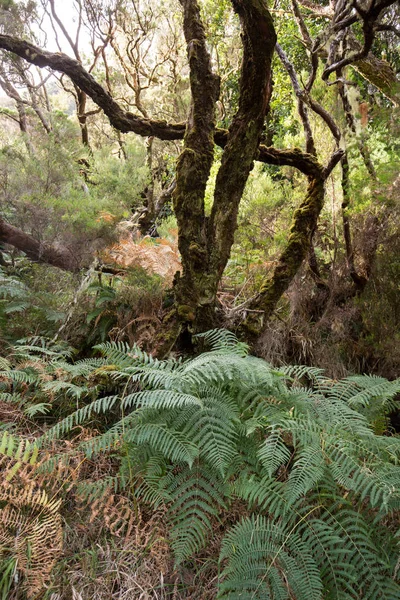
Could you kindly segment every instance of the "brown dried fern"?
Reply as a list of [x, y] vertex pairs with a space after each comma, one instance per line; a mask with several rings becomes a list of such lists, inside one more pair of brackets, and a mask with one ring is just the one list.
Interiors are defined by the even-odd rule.
[[0, 500], [0, 555], [13, 555], [17, 561], [17, 568], [24, 576], [24, 587], [28, 598], [33, 598], [44, 589], [49, 579], [50, 573], [62, 550], [62, 523], [59, 511], [61, 499], [45, 490], [45, 478], [38, 473], [38, 449], [27, 441], [18, 441], [6, 432], [1, 437], [0, 452], [0, 469], [1, 477]]

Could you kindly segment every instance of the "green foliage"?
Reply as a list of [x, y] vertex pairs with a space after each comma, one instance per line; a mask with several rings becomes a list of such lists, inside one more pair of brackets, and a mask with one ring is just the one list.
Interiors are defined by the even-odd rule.
[[126, 160], [121, 160], [110, 154], [110, 149], [97, 150], [89, 155], [79, 142], [75, 125], [62, 112], [54, 115], [54, 129], [51, 134], [38, 134], [35, 140], [35, 153], [26, 153], [22, 138], [15, 138], [12, 143], [4, 144], [0, 149], [0, 178], [5, 183], [0, 190], [0, 206], [3, 216], [12, 224], [32, 234], [37, 239], [55, 242], [80, 254], [91, 253], [90, 245], [102, 239], [103, 244], [114, 236], [114, 223], [129, 215], [131, 210], [141, 204], [140, 193], [147, 183], [148, 173], [145, 164], [145, 150], [141, 144], [129, 144], [126, 149]]
[[123, 214], [127, 214], [141, 204], [140, 194], [148, 183], [148, 170], [145, 164], [145, 148], [143, 143], [137, 142], [125, 145], [126, 159], [122, 161], [115, 156], [111, 155], [108, 147], [96, 151], [89, 179], [95, 185], [90, 189], [100, 207], [101, 205], [103, 211], [109, 211], [115, 214], [115, 217], [119, 217]]
[[[220, 543], [220, 574], [218, 592], [219, 598], [290, 598], [303, 599], [400, 598], [397, 571], [396, 513], [400, 506], [400, 439], [373, 433], [378, 414], [383, 416], [395, 406], [400, 382], [360, 375], [333, 382], [319, 369], [298, 366], [275, 370], [262, 360], [247, 355], [247, 348], [229, 332], [214, 330], [199, 337], [212, 349], [192, 359], [160, 361], [125, 343], [104, 343], [96, 347], [103, 357], [70, 364], [63, 359], [48, 362], [64, 370], [63, 380], [49, 383], [36, 382], [37, 388], [52, 391], [56, 405], [58, 396], [71, 395], [84, 404], [52, 427], [37, 441], [44, 446], [54, 439], [71, 435], [75, 427], [97, 419], [101, 433], [80, 443], [77, 450], [90, 458], [109, 451], [120, 456], [120, 473], [83, 486], [82, 491], [90, 504], [100, 498], [110, 485], [116, 490], [126, 489], [141, 503], [165, 507], [171, 545], [178, 566], [205, 549], [212, 536]], [[51, 470], [63, 454], [48, 461], [47, 469]], [[101, 390], [113, 389], [112, 396]], [[240, 512], [231, 510], [240, 503]]]
[[[2, 468], [3, 480], [3, 485], [11, 481], [20, 470], [22, 471], [24, 465], [32, 466], [36, 464], [38, 457], [38, 446], [35, 444], [23, 439], [19, 439], [5, 430], [0, 438], [0, 463]], [[0, 583], [0, 590], [5, 583], [4, 581]], [[5, 573], [8, 573], [7, 568]], [[1, 551], [0, 558], [1, 560]]]
[[75, 283], [73, 275], [43, 265], [33, 264], [25, 259], [14, 260], [14, 265], [4, 268], [0, 268], [0, 334], [3, 339], [12, 342], [36, 331], [49, 336], [55, 334], [65, 316], [68, 301], [70, 301]]
[[123, 277], [110, 277], [105, 282], [105, 277], [93, 280], [88, 287], [78, 306], [76, 318], [81, 318], [84, 312], [84, 323], [70, 324], [80, 328], [80, 335], [86, 335], [85, 344], [104, 342], [112, 328], [116, 334], [121, 331], [122, 338], [131, 336], [131, 332], [139, 327], [141, 319], [145, 320], [147, 315], [152, 316], [161, 304], [163, 291], [161, 278], [155, 274], [148, 273], [141, 267], [131, 268]]
[[17, 565], [17, 561], [15, 557], [11, 556], [0, 562], [0, 596], [1, 600], [8, 600], [11, 587], [15, 576]]

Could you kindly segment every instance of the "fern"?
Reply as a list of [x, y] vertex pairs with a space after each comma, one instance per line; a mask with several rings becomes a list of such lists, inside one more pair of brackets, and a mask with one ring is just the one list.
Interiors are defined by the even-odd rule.
[[193, 469], [183, 468], [177, 473], [171, 470], [166, 483], [166, 490], [171, 499], [168, 515], [171, 523], [171, 544], [175, 554], [176, 564], [180, 563], [194, 554], [204, 546], [212, 530], [212, 523], [219, 511], [225, 506], [224, 497], [227, 486], [212, 470], [196, 465]]
[[26, 440], [21, 440], [11, 434], [6, 430], [3, 434], [0, 440], [0, 454], [10, 458], [16, 461], [16, 466], [13, 467], [12, 476], [9, 472], [6, 476], [7, 480], [11, 479], [15, 474], [22, 463], [33, 465], [36, 464], [38, 453], [38, 448], [36, 444], [32, 444]]
[[[105, 498], [111, 498], [114, 532], [132, 527], [132, 508], [137, 502], [163, 508], [177, 566], [204, 550], [212, 537], [214, 546], [220, 544], [219, 598], [323, 599], [327, 600], [400, 598], [397, 576], [396, 512], [400, 507], [400, 438], [376, 435], [376, 421], [393, 408], [400, 383], [373, 377], [351, 377], [336, 382], [326, 378], [319, 368], [296, 366], [276, 370], [262, 360], [247, 355], [247, 348], [230, 333], [216, 330], [198, 337], [212, 349], [190, 360], [157, 361], [135, 346], [108, 342], [95, 347], [103, 357], [70, 363], [67, 358], [44, 354], [39, 369], [11, 369], [6, 365], [3, 371], [5, 381], [25, 382], [37, 395], [51, 393], [56, 400], [70, 394], [86, 404], [49, 428], [38, 441], [42, 447], [59, 437], [70, 436], [75, 426], [89, 426], [95, 417], [98, 433], [66, 452], [51, 457], [41, 468], [43, 475], [62, 465], [106, 452], [119, 459], [119, 472], [78, 484], [79, 497], [93, 508], [92, 514], [98, 514]], [[4, 391], [9, 402], [18, 401], [17, 390]], [[14, 447], [6, 440], [3, 447], [13, 455]], [[54, 379], [46, 382], [41, 369]], [[128, 498], [120, 498], [125, 489]]]
[[220, 559], [229, 561], [222, 574], [224, 580], [220, 587], [219, 598], [252, 598], [262, 600], [268, 598], [290, 598], [293, 592], [297, 600], [307, 599], [322, 600], [323, 585], [318, 567], [307, 545], [293, 527], [289, 533], [281, 522], [268, 520], [266, 517], [258, 515], [243, 519], [229, 532], [222, 543]]
[[267, 438], [260, 448], [258, 454], [258, 456], [267, 474], [272, 477], [279, 467], [287, 463], [290, 459], [291, 453], [282, 438], [281, 431], [273, 427]]
[[194, 339], [204, 340], [205, 344], [209, 346], [212, 351], [222, 351], [225, 353], [230, 352], [243, 357], [247, 355], [249, 348], [247, 344], [238, 341], [237, 336], [228, 330], [220, 329], [215, 329], [206, 332], [197, 334]]
[[16, 383], [26, 383], [28, 384], [37, 382], [37, 373], [33, 369], [27, 370], [10, 370], [4, 371], [0, 371], [0, 378], [8, 379]]
[[[59, 513], [60, 499], [48, 494], [45, 488], [40, 486], [40, 479], [36, 478], [38, 459], [38, 446], [27, 441], [19, 439], [5, 431], [0, 440], [0, 462], [2, 477], [0, 489], [0, 560], [9, 560], [24, 576], [23, 586], [28, 598], [35, 598], [47, 584], [51, 570], [61, 551], [62, 543], [61, 517]], [[3, 572], [0, 588], [7, 587]]]

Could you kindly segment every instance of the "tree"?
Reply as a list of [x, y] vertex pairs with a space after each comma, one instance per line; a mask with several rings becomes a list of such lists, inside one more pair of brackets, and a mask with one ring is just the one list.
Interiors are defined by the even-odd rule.
[[[197, 0], [180, 0], [183, 12], [183, 30], [186, 42], [190, 75], [191, 105], [186, 123], [170, 123], [149, 118], [143, 112], [139, 115], [124, 109], [77, 60], [60, 53], [48, 52], [17, 36], [0, 35], [0, 47], [41, 68], [46, 67], [69, 76], [77, 90], [90, 97], [109, 119], [113, 127], [121, 133], [134, 132], [142, 136], [164, 140], [183, 140], [183, 148], [176, 165], [176, 184], [173, 195], [173, 203], [179, 230], [179, 246], [183, 268], [182, 275], [177, 274], [174, 286], [175, 302], [173, 335], [166, 338], [166, 348], [173, 344], [180, 333], [201, 331], [214, 326], [219, 319], [217, 296], [218, 285], [230, 255], [237, 223], [238, 210], [242, 194], [255, 160], [278, 166], [290, 165], [308, 177], [307, 194], [294, 214], [287, 245], [256, 296], [236, 313], [244, 323], [247, 332], [259, 333], [310, 251], [310, 245], [324, 201], [324, 183], [335, 166], [341, 159], [346, 173], [345, 155], [339, 146], [341, 131], [325, 109], [312, 98], [311, 91], [317, 76], [320, 57], [325, 63], [321, 79], [328, 81], [330, 74], [336, 72], [338, 85], [343, 83], [342, 71], [353, 63], [362, 73], [361, 63], [368, 62], [375, 33], [389, 26], [382, 21], [394, 0], [373, 0], [363, 3], [331, 2], [329, 7], [302, 1], [305, 8], [332, 20], [313, 40], [308, 32], [297, 2], [293, 0], [292, 9], [310, 56], [309, 80], [302, 90], [292, 64], [277, 46], [279, 56], [290, 75], [299, 105], [299, 113], [305, 130], [306, 152], [299, 149], [285, 150], [260, 145], [272, 89], [272, 60], [276, 43], [274, 23], [265, 0], [231, 0], [232, 7], [240, 20], [242, 34], [243, 56], [239, 86], [238, 107], [228, 130], [217, 128], [215, 109], [220, 93], [220, 81], [208, 51], [206, 34]], [[318, 161], [307, 115], [308, 107], [320, 116], [329, 127], [336, 145], [325, 167]], [[206, 215], [204, 200], [216, 143], [224, 149], [216, 181], [213, 204], [210, 215]], [[363, 28], [361, 46], [354, 49], [352, 26]], [[351, 43], [338, 45], [338, 39], [349, 39]], [[128, 69], [127, 63], [122, 62], [122, 69]], [[325, 49], [328, 44], [330, 49], [327, 56]]]

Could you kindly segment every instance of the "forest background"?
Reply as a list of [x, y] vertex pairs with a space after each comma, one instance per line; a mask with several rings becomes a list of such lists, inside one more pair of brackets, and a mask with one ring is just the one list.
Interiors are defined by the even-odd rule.
[[[79, 490], [71, 503], [91, 498], [91, 523], [107, 516], [112, 530], [132, 534], [133, 520], [144, 555], [150, 528], [161, 528], [163, 510], [173, 496], [167, 480], [176, 464], [218, 469], [216, 481], [200, 471], [204, 494], [233, 478], [227, 466], [236, 454], [232, 448], [212, 450], [191, 431], [177, 434], [181, 448], [144, 430], [117, 446], [106, 435], [121, 422], [112, 401], [101, 403], [101, 416], [94, 419], [92, 403], [109, 398], [111, 392], [132, 394], [165, 384], [124, 372], [126, 356], [154, 369], [166, 369], [211, 347], [244, 359], [246, 343], [254, 354], [277, 368], [306, 364], [305, 371], [281, 371], [299, 385], [326, 395], [327, 384], [318, 368], [332, 381], [367, 372], [371, 378], [348, 384], [353, 395], [376, 384], [384, 387], [362, 398], [362, 412], [376, 436], [387, 436], [397, 428], [396, 381], [400, 370], [399, 105], [400, 101], [399, 6], [390, 0], [321, 0], [229, 1], [73, 0], [61, 6], [56, 0], [0, 0], [0, 327], [1, 395], [2, 451], [14, 460], [9, 434], [20, 435], [27, 458], [34, 438], [46, 437], [48, 429], [72, 446], [61, 449], [51, 437], [51, 456], [74, 449], [77, 462], [82, 445], [100, 434], [104, 463], [90, 464], [86, 473], [61, 463], [75, 484], [103, 481], [93, 494]], [[158, 537], [150, 568], [169, 574], [169, 593], [191, 597], [203, 563], [210, 596], [238, 593], [228, 568], [217, 592], [214, 572], [203, 555], [179, 571], [159, 556], [181, 551], [180, 564], [204, 548], [208, 523], [203, 515], [182, 550], [180, 533], [173, 529], [171, 547]], [[26, 535], [17, 563], [13, 552], [3, 565], [4, 598], [11, 594], [74, 594], [74, 587], [48, 588], [51, 569], [40, 571], [50, 554], [60, 555], [60, 506], [40, 509], [53, 514], [50, 531], [55, 541], [32, 569], [26, 566]], [[256, 479], [265, 467], [274, 481], [301, 466], [309, 439], [298, 439], [298, 462], [288, 458], [285, 448], [296, 448], [296, 436], [291, 430], [276, 442], [274, 459], [261, 453], [261, 466], [254, 467], [251, 448], [245, 462]], [[301, 575], [281, 588], [271, 578], [267, 585], [272, 597], [302, 598]], [[314, 460], [310, 478], [287, 492], [292, 504], [320, 482]], [[203, 386], [217, 384], [211, 367], [204, 382], [195, 368], [195, 388], [170, 388], [203, 399]], [[86, 545], [58, 567], [64, 574], [80, 553], [90, 557], [99, 534], [95, 528], [87, 534]], [[138, 507], [129, 472], [140, 463], [140, 491], [156, 511]], [[143, 581], [152, 598], [164, 593], [141, 562]], [[52, 498], [54, 480], [21, 473]], [[264, 426], [257, 410], [245, 424], [256, 438]], [[174, 418], [157, 395], [152, 408], [161, 410], [168, 431]], [[232, 372], [220, 365], [223, 388], [229, 397]], [[106, 539], [92, 572], [110, 559]], [[220, 436], [241, 436], [229, 428], [245, 405], [232, 409], [232, 423]], [[177, 505], [170, 509], [170, 519], [181, 532], [187, 526], [176, 521]], [[328, 598], [329, 581], [310, 585]], [[1, 501], [16, 510], [15, 498], [11, 489]], [[132, 452], [131, 445], [147, 447], [145, 460]], [[3, 468], [10, 482], [18, 470], [14, 463]], [[363, 502], [370, 492], [359, 483], [354, 488]], [[276, 382], [270, 387], [284, 405], [287, 400]], [[90, 569], [76, 576], [81, 594]], [[27, 582], [23, 588], [14, 585], [18, 568]], [[390, 502], [377, 491], [370, 504]], [[277, 581], [288, 569], [288, 563], [277, 567]], [[367, 597], [365, 589], [357, 588], [352, 597]], [[330, 402], [344, 400], [332, 391]], [[200, 443], [199, 458], [190, 453]], [[211, 493], [210, 506], [220, 501]], [[242, 490], [241, 502], [252, 494]]]
[[[258, 345], [257, 353], [275, 361], [293, 361], [339, 369], [338, 373], [372, 371], [393, 376], [398, 359], [393, 332], [398, 331], [396, 245], [398, 196], [397, 163], [398, 46], [397, 13], [393, 3], [378, 10], [379, 25], [374, 24], [374, 52], [367, 48], [367, 59], [355, 61], [353, 45], [362, 40], [360, 17], [343, 34], [350, 38], [339, 51], [334, 44], [327, 58], [323, 50], [332, 40], [330, 20], [342, 21], [341, 6], [271, 6], [280, 39], [280, 54], [274, 53], [271, 105], [245, 115], [254, 99], [244, 97], [258, 73], [241, 72], [241, 46], [238, 21], [227, 2], [217, 5], [206, 3], [203, 10], [212, 65], [221, 81], [215, 116], [218, 137], [225, 127], [248, 129], [250, 119], [258, 119], [254, 141], [237, 138], [232, 144], [249, 156], [244, 173], [240, 173], [241, 158], [215, 146], [204, 172], [198, 199], [180, 203], [192, 193], [175, 167], [181, 142], [164, 140], [183, 136], [183, 130], [168, 131], [168, 123], [184, 123], [190, 104], [190, 81], [179, 6], [126, 6], [122, 4], [74, 5], [58, 14], [54, 3], [42, 6], [4, 3], [2, 31], [26, 37], [40, 45], [67, 51], [99, 81], [136, 122], [113, 127], [87, 91], [50, 67], [48, 74], [12, 54], [3, 54], [1, 87], [3, 91], [2, 239], [38, 262], [48, 262], [72, 272], [91, 265], [96, 255], [100, 263], [115, 267], [115, 277], [100, 279], [100, 288], [81, 289], [78, 309], [62, 333], [73, 346], [79, 346], [78, 337], [95, 342], [113, 330], [112, 339], [133, 341], [139, 318], [151, 317], [143, 328], [148, 331], [166, 318], [169, 300], [160, 306], [159, 289], [148, 266], [163, 239], [173, 252], [164, 251], [161, 288], [167, 289], [181, 259], [184, 276], [174, 286], [178, 328], [168, 318], [167, 334], [151, 342], [161, 355], [185, 335], [180, 330], [203, 331], [224, 324]], [[65, 274], [65, 284], [59, 289], [60, 272], [21, 260], [21, 269], [31, 269], [30, 276], [19, 273], [20, 254], [14, 252], [8, 272], [29, 287], [33, 305], [13, 303], [6, 308], [14, 324], [5, 328], [12, 339], [39, 332], [45, 318], [54, 336], [81, 281]], [[324, 198], [310, 203], [308, 185], [318, 169], [300, 155], [284, 155], [285, 148], [303, 148], [317, 158], [322, 170], [336, 150], [345, 152], [345, 160], [326, 177]], [[128, 263], [145, 267], [156, 296], [145, 299], [150, 315], [143, 314], [133, 298], [127, 301], [127, 276], [120, 269]], [[134, 238], [135, 227], [148, 244], [148, 262], [142, 264], [127, 240]], [[263, 156], [250, 172], [259, 140], [264, 148], [273, 147], [275, 154]], [[225, 171], [236, 191], [236, 198], [224, 183]], [[325, 59], [337, 78], [322, 73]], [[142, 137], [120, 131], [139, 129]], [[298, 207], [304, 212], [303, 232]], [[352, 65], [335, 67], [341, 59]], [[195, 232], [189, 224], [201, 220]], [[254, 98], [263, 90], [252, 89]]]

